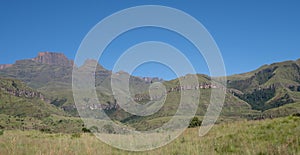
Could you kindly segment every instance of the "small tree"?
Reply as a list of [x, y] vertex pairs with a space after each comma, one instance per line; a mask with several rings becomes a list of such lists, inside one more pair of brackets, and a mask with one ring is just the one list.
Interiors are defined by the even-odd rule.
[[84, 127], [83, 126], [82, 131], [85, 133], [91, 133], [91, 130]]
[[189, 126], [187, 127], [189, 128], [198, 127], [196, 126], [201, 126], [202, 121], [199, 120], [198, 117], [194, 117], [190, 122]]

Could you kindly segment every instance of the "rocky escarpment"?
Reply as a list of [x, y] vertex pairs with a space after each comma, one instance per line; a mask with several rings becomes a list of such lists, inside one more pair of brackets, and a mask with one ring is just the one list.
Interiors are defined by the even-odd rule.
[[[224, 86], [220, 85], [218, 85], [210, 83], [199, 83], [201, 84], [191, 85], [185, 85], [181, 86], [179, 85], [174, 87], [168, 88], [170, 89], [166, 92], [168, 93], [175, 92], [179, 92], [188, 90], [192, 90], [207, 89], [221, 89], [226, 90], [226, 88]], [[138, 102], [142, 101], [155, 100], [160, 99], [161, 95], [153, 96], [151, 97], [147, 94], [137, 94], [134, 96], [134, 100]]]
[[150, 83], [157, 82], [163, 82], [164, 80], [160, 78], [156, 77], [142, 77], [142, 79], [146, 82]]
[[44, 99], [43, 95], [41, 93], [29, 90], [16, 90], [4, 88], [1, 88], [2, 91], [5, 91], [12, 95], [19, 97], [31, 98], [35, 98], [36, 97], [42, 99]]
[[[52, 65], [64, 66], [71, 67], [73, 66], [74, 62], [73, 60], [69, 60], [63, 53], [45, 52], [40, 52], [37, 57], [30, 59], [29, 60], [31, 60], [38, 63]], [[8, 68], [14, 66], [14, 64], [0, 64], [0, 70]], [[17, 63], [21, 61], [29, 61], [28, 60], [19, 60], [15, 62]]]
[[68, 59], [65, 55], [61, 53], [47, 52], [40, 52], [37, 57], [33, 58], [32, 60], [39, 63], [52, 65], [69, 66], [73, 66], [73, 61]]
[[44, 96], [39, 92], [35, 91], [35, 90], [25, 86], [26, 85], [20, 82], [20, 81], [8, 79], [2, 79], [1, 77], [0, 82], [0, 91], [4, 92], [5, 93], [9, 93], [7, 94], [13, 95], [17, 97], [34, 98], [38, 98], [44, 100], [45, 100]]
[[12, 66], [12, 64], [1, 64], [0, 66], [0, 70], [3, 69], [7, 68]]

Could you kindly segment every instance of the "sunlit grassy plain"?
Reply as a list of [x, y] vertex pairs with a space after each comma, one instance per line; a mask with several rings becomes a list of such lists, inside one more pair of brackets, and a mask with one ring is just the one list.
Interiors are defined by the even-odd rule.
[[210, 154], [295, 154], [300, 154], [300, 117], [292, 116], [287, 116], [289, 117], [256, 121], [240, 121], [215, 125], [209, 133], [203, 137], [198, 137], [198, 128], [187, 129], [183, 134], [170, 144], [154, 150], [145, 152], [132, 152], [120, 150], [112, 147], [102, 142], [91, 134], [49, 134], [36, 131], [5, 130], [3, 135], [0, 136], [0, 155], [39, 154], [60, 155], [79, 154], [77, 155], [102, 154], [107, 155], [114, 154], [154, 154], [158, 155], [162, 154], [185, 155]]

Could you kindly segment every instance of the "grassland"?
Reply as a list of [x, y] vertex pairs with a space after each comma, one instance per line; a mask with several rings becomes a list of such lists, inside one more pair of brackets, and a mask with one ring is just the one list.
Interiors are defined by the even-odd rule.
[[158, 149], [146, 152], [131, 152], [119, 150], [101, 142], [96, 137], [91, 134], [51, 134], [34, 131], [5, 130], [3, 135], [0, 135], [0, 154], [64, 154], [79, 154], [77, 155], [91, 154], [154, 154], [158, 155], [163, 154], [184, 155], [207, 154], [290, 154], [300, 154], [300, 117], [292, 116], [282, 118], [270, 119], [259, 121], [240, 121], [215, 125], [209, 133], [203, 137], [198, 137], [198, 128], [187, 129], [181, 136], [171, 143]]

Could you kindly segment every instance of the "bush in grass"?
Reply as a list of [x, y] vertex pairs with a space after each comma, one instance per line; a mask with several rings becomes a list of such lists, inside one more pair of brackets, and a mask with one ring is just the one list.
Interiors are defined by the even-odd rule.
[[0, 130], [0, 135], [3, 135], [4, 134], [4, 130]]
[[38, 130], [42, 131], [40, 132], [48, 133], [52, 133], [51, 129], [47, 128], [42, 128]]
[[300, 112], [296, 113], [295, 112], [292, 116], [296, 117], [300, 117]]
[[91, 133], [91, 130], [84, 127], [83, 129], [82, 127], [82, 131], [85, 133]]
[[196, 126], [201, 126], [202, 121], [199, 120], [198, 117], [194, 117], [191, 121], [188, 127], [189, 128], [198, 127]]

